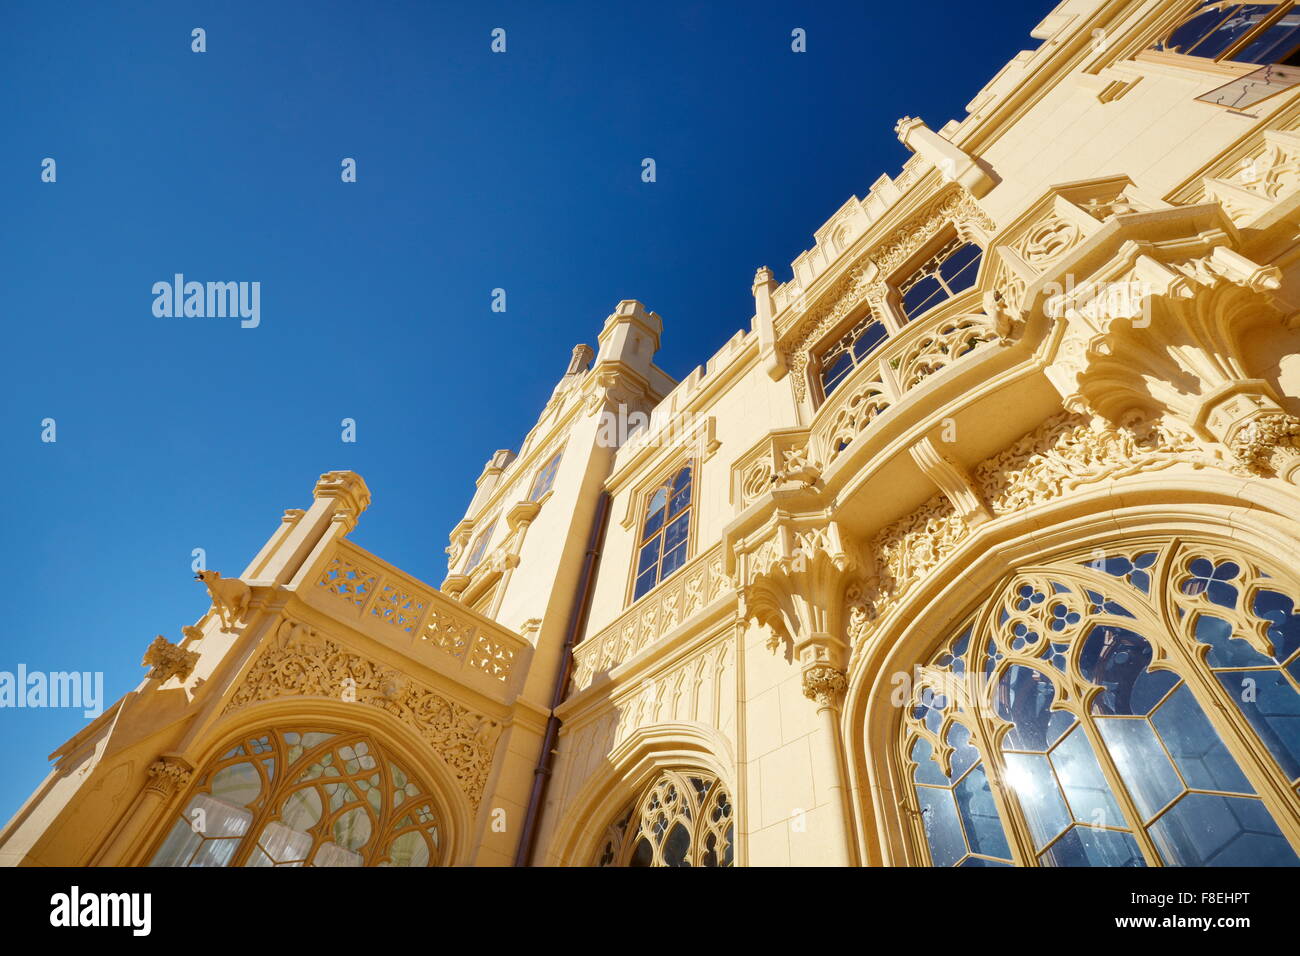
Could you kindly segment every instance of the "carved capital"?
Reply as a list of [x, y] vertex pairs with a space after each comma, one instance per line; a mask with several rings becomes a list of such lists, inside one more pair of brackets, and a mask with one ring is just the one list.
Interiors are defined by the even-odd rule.
[[1226, 444], [1243, 468], [1253, 474], [1265, 477], [1279, 476], [1293, 481], [1300, 473], [1300, 419], [1282, 412], [1265, 412], [1249, 419], [1235, 431]]
[[148, 766], [148, 780], [145, 790], [166, 797], [189, 785], [194, 768], [182, 758], [171, 755], [163, 755]]
[[802, 673], [802, 681], [804, 696], [815, 701], [819, 707], [838, 707], [847, 689], [847, 679], [844, 671], [828, 664], [818, 663], [805, 668]]

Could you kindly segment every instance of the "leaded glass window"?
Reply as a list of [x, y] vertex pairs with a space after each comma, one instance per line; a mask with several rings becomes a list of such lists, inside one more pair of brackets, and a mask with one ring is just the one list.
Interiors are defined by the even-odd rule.
[[561, 455], [557, 454], [549, 460], [536, 475], [529, 497], [529, 501], [538, 501], [551, 490], [561, 459]]
[[886, 338], [886, 328], [869, 313], [851, 328], [822, 350], [817, 357], [818, 374], [823, 396], [828, 396], [846, 379], [853, 369], [862, 363]]
[[473, 572], [483, 558], [495, 527], [495, 518], [488, 526], [481, 531], [475, 539], [469, 551], [463, 573], [467, 575]]
[[914, 319], [946, 300], [971, 287], [975, 282], [983, 252], [978, 245], [954, 237], [899, 284], [903, 311], [908, 319]]
[[1158, 51], [1176, 53], [1216, 60], [1228, 60], [1245, 63], [1298, 65], [1300, 46], [1300, 12], [1292, 1], [1241, 4], [1219, 0], [1205, 0], [1193, 7], [1155, 47]]
[[[1239, 553], [1199, 544], [1155, 541], [1018, 572], [918, 674], [904, 713], [902, 743], [918, 837], [933, 865], [1195, 866], [1300, 864], [1293, 844], [1300, 773], [1300, 589]], [[1208, 706], [1226, 715], [1232, 734], [1206, 716]], [[1241, 743], [1252, 736], [1259, 749]]]
[[693, 465], [689, 462], [661, 485], [649, 493], [639, 544], [632, 600], [638, 599], [686, 563], [689, 545], [693, 479]]
[[383, 866], [424, 867], [440, 863], [440, 816], [430, 790], [397, 761], [370, 735], [352, 732], [269, 729], [246, 737], [205, 768], [187, 799], [179, 817], [148, 865], [195, 867], [248, 866]]
[[599, 866], [658, 867], [730, 867], [734, 861], [734, 811], [728, 791], [714, 775], [696, 770], [662, 771], [609, 828], [595, 862]]

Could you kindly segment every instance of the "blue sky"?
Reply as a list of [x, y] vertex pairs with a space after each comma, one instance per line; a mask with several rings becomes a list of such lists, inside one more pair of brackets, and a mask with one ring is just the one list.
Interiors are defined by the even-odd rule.
[[[0, 212], [5, 336], [0, 432], [7, 483], [0, 570], [8, 581], [0, 669], [103, 671], [107, 705], [141, 680], [140, 657], [156, 633], [175, 641], [209, 604], [190, 570], [192, 548], [205, 548], [209, 567], [237, 575], [290, 507], [305, 507], [320, 472], [353, 468], [366, 478], [375, 499], [352, 538], [431, 584], [445, 574], [445, 544], [491, 451], [520, 444], [578, 342], [591, 342], [617, 300], [638, 297], [665, 320], [659, 365], [679, 378], [704, 361], [752, 316], [751, 276], [764, 263], [783, 281], [814, 230], [847, 199], [908, 158], [891, 130], [905, 113], [940, 128], [1015, 54], [1053, 2], [970, 3], [531, 3], [9, 2], [0, 13]], [[79, 710], [0, 710], [0, 821], [12, 813], [48, 769], [47, 755], [86, 723]], [[179, 272], [194, 280], [261, 282], [261, 321], [154, 317], [152, 285]], [[357, 159], [358, 182], [340, 182], [342, 158]], [[506, 29], [507, 53], [490, 52], [490, 30]], [[357, 421], [357, 443], [340, 441], [342, 418]], [[191, 52], [192, 28], [206, 29], [207, 53]], [[790, 51], [792, 29], [806, 29], [807, 53]], [[490, 311], [492, 289], [506, 289], [507, 313]], [[641, 182], [642, 158], [656, 159], [657, 182]], [[56, 419], [57, 443], [41, 442], [42, 419]], [[44, 157], [56, 159], [57, 182], [40, 182]]]

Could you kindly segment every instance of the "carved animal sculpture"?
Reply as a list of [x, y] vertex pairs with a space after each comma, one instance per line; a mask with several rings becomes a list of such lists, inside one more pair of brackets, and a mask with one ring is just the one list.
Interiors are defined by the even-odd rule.
[[218, 571], [204, 570], [195, 575], [196, 580], [203, 581], [206, 585], [214, 606], [221, 616], [224, 630], [231, 630], [237, 621], [241, 619], [247, 609], [251, 596], [250, 588], [239, 579], [223, 579]]

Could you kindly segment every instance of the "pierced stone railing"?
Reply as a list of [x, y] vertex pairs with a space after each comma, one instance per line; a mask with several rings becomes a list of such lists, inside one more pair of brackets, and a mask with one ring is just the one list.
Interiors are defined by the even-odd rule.
[[429, 586], [401, 572], [348, 541], [340, 541], [312, 585], [313, 591], [327, 596], [341, 619], [353, 618], [366, 629], [376, 627], [391, 637], [406, 636], [413, 650], [429, 650], [434, 661], [440, 662], [441, 669], [464, 670], [484, 676], [503, 685], [508, 683], [516, 665], [530, 647], [526, 640]]
[[908, 325], [867, 361], [854, 370], [817, 411], [812, 428], [813, 441], [819, 451], [823, 468], [830, 465], [874, 420], [900, 401], [907, 393], [966, 357], [974, 350], [999, 340], [994, 321], [982, 313], [941, 309], [938, 315]]
[[722, 547], [719, 543], [693, 559], [667, 580], [632, 605], [618, 618], [595, 635], [583, 641], [575, 648], [572, 692], [576, 693], [590, 686], [596, 677], [624, 663], [699, 613], [733, 587], [733, 581], [724, 573]]

